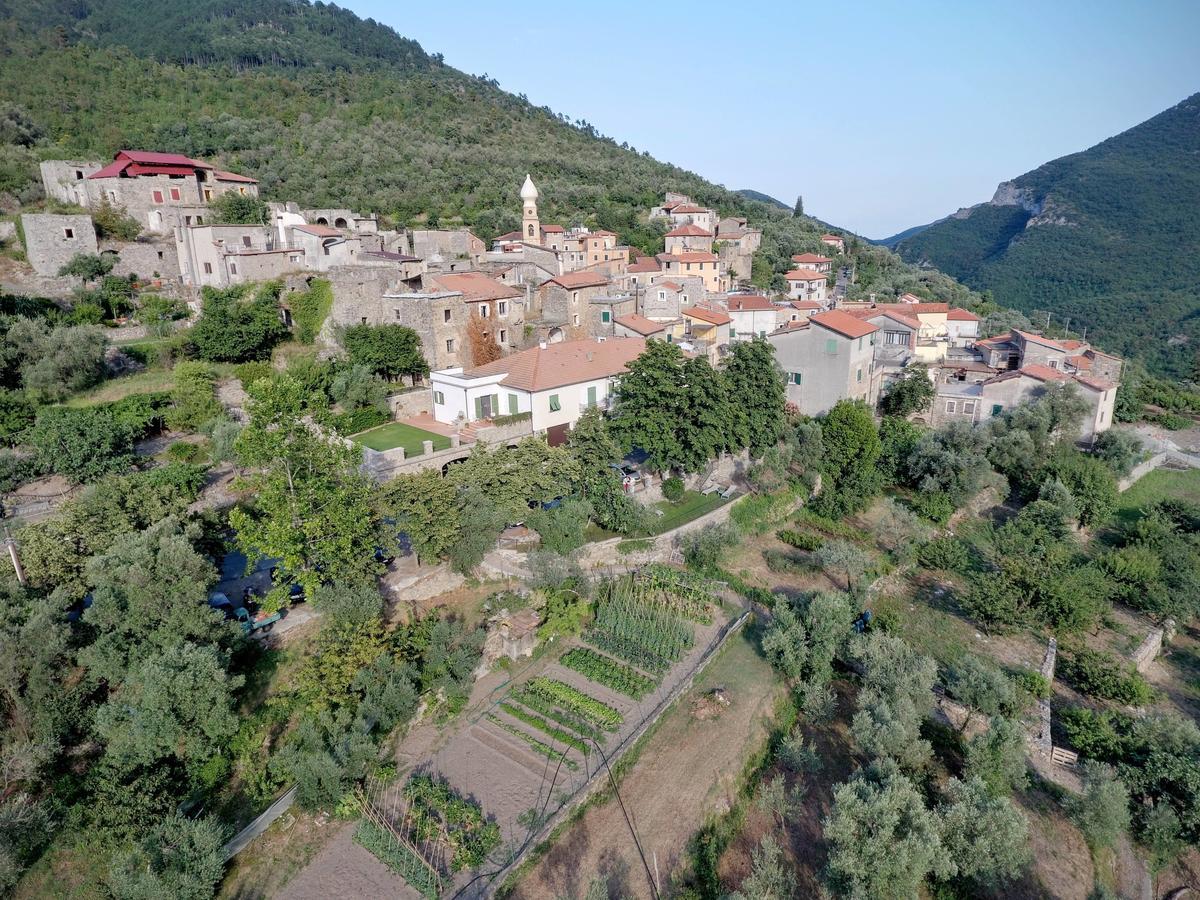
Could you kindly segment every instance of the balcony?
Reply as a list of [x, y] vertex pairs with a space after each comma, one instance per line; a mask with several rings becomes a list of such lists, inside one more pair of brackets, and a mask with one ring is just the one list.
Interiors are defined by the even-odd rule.
[[581, 413], [590, 408], [596, 408], [606, 412], [612, 408], [612, 395], [608, 395], [592, 403], [586, 401], [580, 402], [579, 407]]

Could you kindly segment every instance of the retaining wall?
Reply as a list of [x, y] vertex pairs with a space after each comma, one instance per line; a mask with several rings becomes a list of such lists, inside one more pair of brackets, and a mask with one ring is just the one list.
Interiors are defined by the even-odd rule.
[[1129, 475], [1119, 481], [1118, 485], [1119, 491], [1124, 491], [1150, 472], [1158, 468], [1166, 466], [1174, 468], [1200, 468], [1200, 458], [1180, 451], [1167, 450], [1155, 454], [1145, 461], [1134, 468]]

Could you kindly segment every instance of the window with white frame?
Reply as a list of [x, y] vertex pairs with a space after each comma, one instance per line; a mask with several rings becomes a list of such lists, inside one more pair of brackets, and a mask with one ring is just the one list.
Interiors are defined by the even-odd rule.
[[885, 345], [907, 345], [909, 341], [907, 332], [889, 331], [885, 333]]
[[445, 405], [445, 400], [443, 392], [434, 390], [433, 395], [433, 400], [436, 405]]
[[507, 314], [507, 308], [508, 306], [507, 301], [500, 300], [497, 304], [497, 313], [502, 316]]
[[489, 308], [487, 303], [481, 303], [478, 308], [478, 314], [480, 318], [488, 318], [489, 314]]
[[945, 412], [948, 414], [955, 414], [957, 411], [957, 402], [954, 400], [947, 400], [945, 406]]
[[969, 400], [967, 401], [963, 401], [962, 409], [962, 413], [968, 415], [973, 415], [975, 408], [975, 400]]
[[455, 350], [455, 340], [452, 338], [446, 340], [445, 344], [446, 346], [446, 351], [449, 353], [453, 353]]
[[498, 343], [502, 344], [502, 345], [507, 343], [507, 331], [504, 329], [500, 329], [497, 334]]

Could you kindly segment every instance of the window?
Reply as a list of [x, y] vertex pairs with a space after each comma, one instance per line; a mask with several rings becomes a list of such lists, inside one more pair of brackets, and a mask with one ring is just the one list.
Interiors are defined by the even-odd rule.
[[957, 411], [957, 405], [956, 401], [952, 400], [947, 400], [945, 407], [945, 412], [948, 414], [955, 414]]
[[553, 412], [561, 411], [561, 402], [558, 394], [554, 394], [549, 396], [549, 409]]
[[213, 196], [211, 189], [205, 188], [203, 194], [204, 192], [204, 197], [205, 201], [211, 201]]
[[203, 225], [203, 216], [198, 216], [196, 217], [196, 221], [198, 225]]
[[588, 407], [593, 407], [597, 405], [597, 387], [593, 385], [588, 387], [587, 392], [587, 403]]
[[230, 264], [231, 274], [237, 275], [237, 268], [236, 263], [232, 263]]
[[597, 254], [593, 254], [593, 262], [598, 261], [599, 258]]
[[991, 416], [993, 417], [997, 416], [1001, 414], [1003, 410], [1002, 404], [993, 404], [991, 410]]
[[402, 313], [400, 308], [394, 309], [395, 318], [398, 320], [402, 320]]
[[573, 325], [577, 328], [580, 324], [580, 317], [577, 313], [573, 317]]
[[837, 339], [827, 339], [825, 343], [825, 353], [832, 355], [837, 355]]
[[963, 402], [962, 410], [963, 414], [970, 415], [974, 415], [975, 405], [975, 401], [973, 400]]
[[508, 306], [507, 301], [500, 300], [497, 304], [497, 313], [502, 316], [507, 314], [507, 308]]
[[164, 259], [164, 255], [163, 251], [157, 251], [157, 258], [160, 260]]
[[436, 405], [444, 405], [445, 401], [443, 392], [434, 390], [433, 395], [433, 400]]
[[497, 339], [498, 343], [502, 345], [507, 343], [507, 331], [504, 329], [500, 329], [497, 334]]
[[323, 245], [323, 255], [328, 256], [330, 255], [330, 249], [329, 245]]
[[110, 202], [114, 204], [117, 203], [117, 193], [113, 190], [108, 191], [108, 195]]
[[190, 226], [192, 223], [192, 216], [188, 215], [185, 215], [185, 224]]
[[203, 265], [205, 274], [212, 274], [212, 264], [206, 261]]
[[67, 227], [63, 229], [65, 239], [73, 239], [74, 235], [73, 228]]
[[802, 372], [794, 372], [790, 374], [790, 380], [792, 384], [796, 385], [800, 385], [802, 382]]
[[519, 408], [519, 400], [517, 395], [510, 393], [508, 396], [508, 411], [509, 415], [514, 415], [518, 414]]
[[690, 262], [685, 264], [687, 272], [691, 270], [691, 264]]
[[82, 180], [84, 176], [82, 170], [75, 170], [75, 176], [76, 180]]
[[863, 347], [863, 339], [861, 336], [858, 340], [858, 348], [860, 351]]
[[443, 309], [443, 319], [444, 323], [449, 323], [451, 320], [451, 309]]
[[666, 297], [665, 291], [659, 291], [658, 294], [658, 298], [661, 302], [661, 300], [665, 300], [665, 295]]
[[252, 243], [251, 237], [248, 235], [243, 235], [242, 239], [242, 243], [244, 247], [251, 247]]
[[170, 198], [176, 201], [180, 200], [180, 193], [179, 189], [175, 187], [170, 187]]
[[162, 204], [164, 201], [163, 194], [161, 190], [153, 190], [152, 193], [153, 202], [157, 204]]
[[361, 318], [360, 316], [360, 323], [366, 326], [367, 322], [367, 318], [366, 316], [362, 316]]
[[684, 306], [688, 304], [688, 298], [686, 294], [682, 295], [681, 296], [681, 302]]
[[571, 299], [573, 303], [577, 303], [579, 299], [579, 291], [573, 291]]
[[453, 338], [451, 338], [446, 340], [446, 350], [449, 354], [455, 352], [455, 342]]
[[908, 334], [905, 332], [885, 331], [885, 345], [908, 345]]
[[1058, 360], [1048, 360], [1048, 364], [1051, 369], [1058, 369]]
[[602, 310], [601, 313], [601, 323], [609, 323], [611, 320], [611, 312], [608, 310]]
[[479, 305], [478, 310], [479, 317], [485, 319], [489, 317], [489, 307], [486, 302]]
[[863, 371], [862, 367], [858, 367], [856, 374], [856, 382], [861, 383], [863, 376]]

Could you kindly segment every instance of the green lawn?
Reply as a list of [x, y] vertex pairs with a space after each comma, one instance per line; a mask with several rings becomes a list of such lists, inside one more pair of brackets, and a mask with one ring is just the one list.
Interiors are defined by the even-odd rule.
[[1118, 496], [1116, 518], [1122, 523], [1133, 522], [1138, 516], [1138, 511], [1163, 499], [1178, 499], [1200, 504], [1200, 469], [1192, 469], [1184, 471], [1164, 469], [1156, 469], [1143, 477]]
[[381, 451], [403, 447], [407, 458], [423, 454], [423, 441], [431, 439], [435, 451], [450, 447], [450, 438], [402, 423], [390, 423], [352, 436], [352, 440], [374, 450]]
[[[663, 500], [651, 505], [649, 510], [662, 510], [663, 516], [651, 514], [648, 518], [648, 528], [633, 535], [634, 538], [653, 537], [676, 528], [699, 517], [728, 502], [715, 493], [706, 496], [690, 490], [684, 493], [680, 500], [674, 502]], [[616, 532], [606, 531], [593, 523], [585, 530], [585, 536], [588, 541], [600, 541], [619, 536]]]

